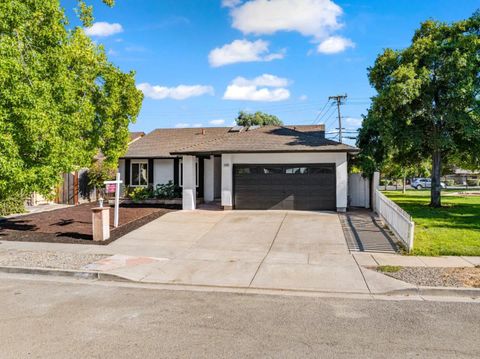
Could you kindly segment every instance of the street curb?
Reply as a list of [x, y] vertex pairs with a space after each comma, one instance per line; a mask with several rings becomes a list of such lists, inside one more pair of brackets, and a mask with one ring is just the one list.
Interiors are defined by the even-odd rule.
[[0, 266], [0, 272], [6, 273], [21, 274], [46, 275], [53, 276], [70, 277], [78, 279], [100, 280], [105, 281], [113, 281], [130, 282], [134, 282], [129, 279], [113, 274], [107, 273], [103, 273], [92, 271], [73, 270], [65, 269], [46, 268], [32, 267], [27, 267], [5, 266]]
[[383, 293], [378, 293], [376, 294], [395, 295], [410, 295], [429, 296], [452, 297], [459, 297], [480, 298], [480, 289], [474, 288], [464, 288], [442, 287], [419, 287], [415, 288], [402, 289], [394, 290]]
[[[132, 280], [115, 274], [92, 271], [73, 270], [48, 268], [30, 267], [0, 266], [0, 272], [6, 273], [55, 276], [92, 280], [136, 283], [153, 285], [157, 284], [162, 285], [180, 285], [178, 284], [168, 283], [144, 282]], [[369, 293], [372, 295], [388, 295], [386, 296], [401, 295], [435, 296], [442, 297], [457, 297], [480, 298], [480, 288], [460, 288], [438, 287], [416, 287], [388, 291], [386, 292]], [[263, 288], [247, 288], [237, 288], [237, 289], [248, 290], [262, 290]], [[328, 293], [332, 294], [336, 292], [306, 291], [312, 293]], [[292, 290], [277, 289], [274, 291], [284, 291], [288, 292]], [[214, 286], [219, 289], [223, 288], [228, 289], [227, 287]], [[182, 286], [188, 287], [191, 285], [185, 284], [180, 284]], [[270, 287], [268, 290], [272, 290]], [[344, 294], [343, 292], [338, 292]]]

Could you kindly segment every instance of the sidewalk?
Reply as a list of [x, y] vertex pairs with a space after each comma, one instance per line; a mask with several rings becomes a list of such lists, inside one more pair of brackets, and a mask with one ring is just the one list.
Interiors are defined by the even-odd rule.
[[[316, 282], [312, 283], [312, 273], [303, 273], [304, 266], [299, 266], [298, 271], [283, 273], [297, 285], [262, 285], [265, 281], [260, 282], [251, 280], [241, 261], [233, 259], [226, 260], [221, 269], [212, 261], [196, 261], [193, 266], [183, 264], [182, 260], [164, 257], [152, 257], [114, 253], [105, 249], [109, 247], [98, 246], [40, 243], [2, 242], [0, 249], [0, 271], [11, 273], [45, 274], [107, 280], [126, 281], [141, 283], [206, 290], [215, 290], [255, 292], [255, 290], [274, 292], [280, 294], [289, 292], [332, 293], [343, 293], [367, 295], [434, 295], [480, 297], [480, 289], [464, 288], [423, 287], [401, 281], [377, 272], [374, 268], [380, 265], [412, 267], [473, 267], [480, 264], [480, 257], [418, 257], [379, 253], [354, 253], [340, 256], [345, 266], [350, 266], [347, 256], [352, 259], [361, 275], [357, 278], [347, 278], [348, 271], [343, 271], [342, 266], [332, 267], [331, 271], [335, 274], [335, 281], [328, 280], [329, 276], [315, 276]], [[35, 258], [30, 262], [5, 261], [6, 254], [11, 258]], [[323, 259], [337, 261], [340, 259], [327, 257]], [[312, 284], [311, 289], [305, 289], [305, 284]], [[51, 257], [57, 258], [53, 265]], [[172, 273], [172, 265], [175, 269]]]

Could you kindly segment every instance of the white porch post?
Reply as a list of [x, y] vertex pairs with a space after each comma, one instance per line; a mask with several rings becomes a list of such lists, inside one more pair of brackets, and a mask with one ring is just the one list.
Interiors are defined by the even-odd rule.
[[336, 192], [337, 212], [345, 212], [347, 207], [348, 182], [348, 173], [347, 156], [345, 153], [343, 161], [336, 161]]
[[194, 210], [196, 207], [196, 157], [187, 155], [183, 157], [182, 161], [183, 165], [183, 179], [182, 206], [184, 210]]
[[210, 158], [204, 160], [204, 198], [205, 202], [213, 202], [214, 200], [214, 156], [210, 156]]
[[233, 208], [232, 197], [233, 186], [232, 173], [232, 166], [233, 168], [232, 159], [232, 154], [222, 154], [221, 183], [221, 187], [222, 191], [221, 196], [221, 203], [224, 209], [228, 210]]

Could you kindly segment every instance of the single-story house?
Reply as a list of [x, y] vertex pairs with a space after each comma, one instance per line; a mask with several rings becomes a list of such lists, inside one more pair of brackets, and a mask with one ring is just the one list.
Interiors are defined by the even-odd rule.
[[267, 126], [157, 129], [130, 144], [127, 153], [119, 160], [119, 171], [126, 186], [154, 186], [171, 181], [182, 187], [184, 209], [195, 209], [199, 199], [206, 202], [219, 201], [224, 209], [275, 209], [328, 210], [345, 211], [348, 205], [348, 162], [350, 157], [358, 152], [357, 148], [325, 138], [325, 125], [290, 125], [288, 126]]

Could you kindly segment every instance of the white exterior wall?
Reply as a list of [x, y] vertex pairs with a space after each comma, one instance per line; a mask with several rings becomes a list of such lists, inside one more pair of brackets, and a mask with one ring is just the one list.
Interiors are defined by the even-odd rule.
[[335, 163], [336, 169], [336, 202], [338, 211], [345, 211], [347, 207], [348, 179], [347, 154], [343, 152], [334, 152], [330, 153], [269, 153], [237, 154], [222, 154], [222, 206], [227, 207], [233, 206], [233, 164], [293, 164], [300, 163], [304, 164], [315, 163]]
[[154, 172], [153, 170], [154, 176], [153, 180], [154, 188], [158, 184], [165, 184], [169, 182], [174, 180], [174, 159], [155, 159], [154, 162]]
[[206, 202], [210, 202], [214, 201], [214, 156], [210, 156], [210, 158], [208, 159], [204, 159], [204, 201]]
[[349, 201], [350, 201], [349, 205], [355, 207], [359, 207], [370, 208], [370, 183], [369, 179], [364, 177], [359, 173], [353, 173], [349, 175], [348, 181], [348, 185]]
[[182, 206], [184, 210], [194, 210], [196, 207], [196, 157], [187, 155], [183, 157], [182, 161], [183, 165], [183, 181], [182, 202]]

